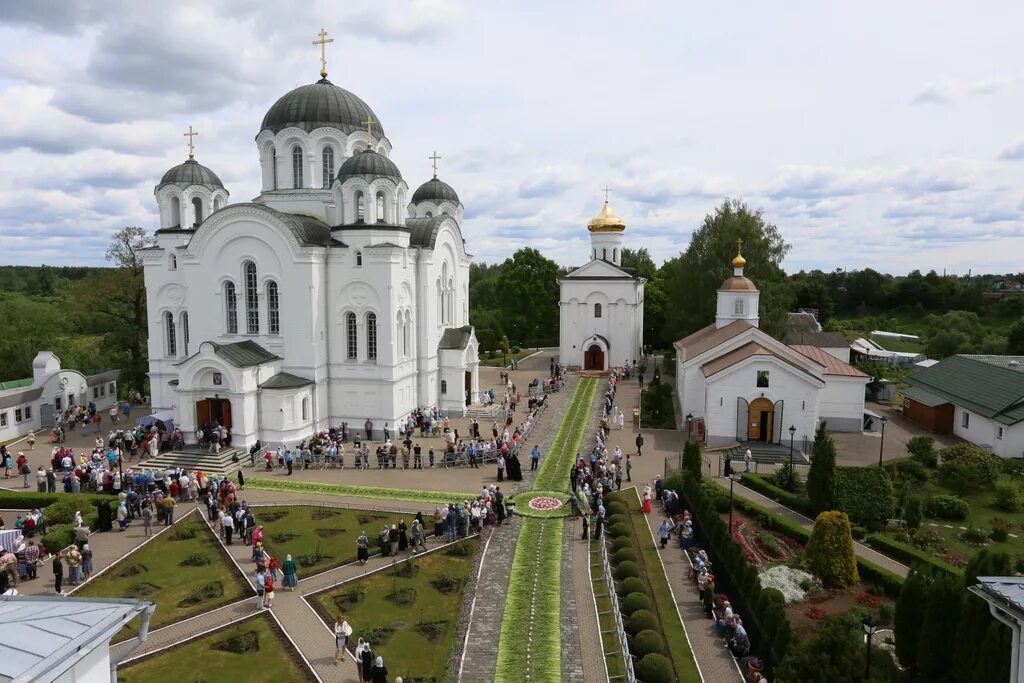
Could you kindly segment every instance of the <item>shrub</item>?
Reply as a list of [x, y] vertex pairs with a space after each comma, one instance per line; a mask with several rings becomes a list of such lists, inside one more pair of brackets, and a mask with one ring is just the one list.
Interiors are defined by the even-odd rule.
[[624, 502], [616, 500], [606, 503], [606, 511], [609, 516], [616, 515], [616, 514], [623, 515], [627, 514], [628, 510], [626, 505]]
[[760, 532], [757, 537], [766, 552], [773, 557], [779, 558], [782, 554], [782, 549], [779, 542], [775, 536], [768, 532]]
[[858, 581], [856, 557], [854, 552], [849, 518], [846, 514], [836, 511], [826, 511], [817, 516], [810, 540], [806, 547], [806, 557], [811, 570], [821, 579], [825, 586], [841, 589]]
[[[744, 485], [772, 499], [793, 510], [810, 515], [816, 514], [811, 509], [809, 500], [805, 497], [791, 493], [775, 485], [772, 478], [758, 475], [744, 474], [740, 480]], [[743, 498], [738, 498], [736, 502], [737, 507], [741, 507]]]
[[854, 521], [869, 528], [877, 528], [893, 515], [893, 490], [890, 478], [884, 469], [876, 467], [838, 467], [836, 471], [835, 500], [836, 509], [846, 513]]
[[630, 529], [628, 525], [623, 523], [619, 523], [608, 527], [607, 530], [608, 535], [615, 538], [628, 537], [630, 533]]
[[688, 475], [693, 477], [698, 481], [701, 479], [703, 467], [703, 459], [698, 441], [690, 440], [684, 445], [683, 456], [683, 471]]
[[912, 459], [927, 467], [935, 467], [937, 464], [937, 457], [934, 445], [934, 438], [927, 435], [920, 435], [912, 438], [906, 443], [906, 448]]
[[607, 518], [605, 523], [609, 527], [619, 524], [627, 524], [628, 520], [626, 516], [622, 514], [613, 514]]
[[1008, 539], [1010, 523], [1007, 520], [999, 518], [993, 518], [991, 521], [991, 532], [988, 537], [993, 541], [998, 542], [1004, 542]]
[[970, 506], [968, 502], [956, 496], [945, 494], [941, 494], [935, 496], [928, 500], [925, 509], [927, 516], [938, 519], [951, 520], [958, 521], [966, 519], [970, 513]]
[[[868, 545], [888, 556], [909, 566], [922, 565], [940, 570], [946, 573], [959, 573], [957, 569], [945, 562], [934, 557], [932, 553], [920, 550], [911, 545], [894, 540], [882, 534], [876, 534], [868, 538]], [[869, 577], [865, 575], [866, 580], [878, 581], [877, 577]]]
[[42, 544], [48, 553], [53, 554], [71, 545], [74, 539], [74, 530], [71, 524], [53, 524], [47, 526], [47, 532], [42, 539]]
[[512, 346], [511, 349], [511, 353], [513, 354], [517, 354], [521, 352], [521, 348], [518, 346]]
[[636, 593], [642, 593], [646, 594], [646, 586], [639, 578], [631, 577], [622, 580], [618, 587], [620, 595], [627, 596]]
[[1016, 483], [1010, 482], [997, 482], [995, 485], [995, 501], [996, 506], [1008, 512], [1015, 512], [1021, 507], [1021, 502], [1020, 489]]
[[808, 499], [813, 509], [819, 512], [832, 509], [833, 505], [836, 459], [836, 450], [834, 440], [827, 431], [825, 422], [821, 422], [817, 427], [812, 449], [811, 462], [806, 485]]
[[636, 561], [636, 555], [632, 548], [624, 548], [619, 550], [615, 551], [611, 559], [613, 564], [617, 565], [625, 561]]
[[50, 504], [44, 509], [44, 518], [48, 524], [61, 525], [69, 525], [73, 524], [74, 516], [76, 511], [80, 511], [85, 507], [87, 511], [90, 506], [82, 504], [86, 501], [79, 500], [78, 497], [68, 496]]
[[619, 537], [614, 540], [611, 545], [613, 552], [626, 548], [632, 548], [633, 546], [632, 540], [628, 537]]
[[927, 471], [925, 465], [915, 460], [904, 460], [896, 464], [896, 469], [899, 474], [904, 480], [913, 481], [925, 481], [928, 477]]
[[868, 531], [865, 527], [854, 525], [852, 527], [852, 535], [855, 540], [861, 541], [865, 539], [867, 535]]
[[614, 571], [617, 579], [622, 580], [638, 577], [640, 572], [639, 567], [636, 562], [630, 561], [624, 561], [617, 566]]
[[622, 610], [626, 615], [630, 615], [642, 609], [646, 610], [650, 610], [650, 602], [647, 596], [643, 593], [629, 593], [622, 601]]
[[642, 609], [635, 612], [628, 618], [626, 625], [627, 632], [631, 635], [635, 635], [646, 629], [657, 630], [659, 627], [657, 616], [651, 611]]
[[791, 468], [788, 461], [780, 466], [778, 470], [772, 476], [772, 483], [779, 488], [788, 492], [794, 492], [799, 490], [801, 483], [800, 476], [798, 472]]
[[988, 530], [978, 527], [969, 527], [967, 530], [963, 531], [959, 534], [959, 538], [966, 543], [977, 545], [983, 545], [987, 543], [990, 534]]
[[980, 490], [996, 481], [1000, 473], [1000, 466], [997, 458], [980, 447], [967, 443], [962, 443], [944, 450], [943, 454], [949, 451], [955, 452], [955, 456], [950, 457], [944, 456], [942, 464], [939, 468], [940, 479], [946, 486], [962, 495], [968, 493]]
[[653, 653], [664, 654], [666, 651], [666, 644], [664, 639], [661, 634], [654, 630], [647, 629], [640, 632], [633, 638], [630, 649], [635, 656], [641, 659], [647, 655]]
[[904, 518], [908, 529], [915, 530], [919, 528], [922, 520], [923, 512], [923, 505], [920, 497], [912, 497], [907, 501], [906, 508], [904, 512]]
[[635, 672], [640, 679], [645, 683], [671, 683], [675, 678], [670, 660], [663, 655], [656, 653], [651, 653], [644, 656], [637, 664], [635, 668]]

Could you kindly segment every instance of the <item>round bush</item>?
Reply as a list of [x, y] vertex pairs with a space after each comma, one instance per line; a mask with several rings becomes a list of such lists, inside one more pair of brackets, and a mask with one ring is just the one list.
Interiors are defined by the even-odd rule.
[[941, 519], [958, 521], [966, 519], [970, 513], [970, 506], [968, 502], [956, 496], [944, 494], [940, 494], [935, 496], [928, 500], [926, 507], [926, 513], [929, 517]]
[[656, 630], [658, 626], [657, 616], [652, 612], [648, 610], [638, 610], [631, 615], [627, 621], [626, 626], [627, 632], [631, 635], [635, 635], [644, 630]]
[[630, 533], [630, 528], [626, 524], [618, 523], [620, 524], [615, 524], [607, 528], [607, 533], [611, 536], [616, 538], [623, 537], [627, 537]]
[[633, 638], [631, 648], [634, 655], [640, 658], [653, 653], [664, 654], [666, 650], [666, 644], [661, 634], [654, 630], [647, 629], [640, 632]]
[[661, 654], [655, 653], [651, 653], [644, 656], [637, 664], [635, 668], [635, 672], [640, 679], [646, 683], [671, 683], [674, 679], [671, 663], [668, 658]]
[[625, 561], [636, 561], [636, 555], [632, 548], [622, 548], [622, 549], [615, 551], [611, 559], [613, 564], [617, 565]]
[[621, 537], [615, 539], [612, 543], [612, 551], [618, 551], [625, 548], [632, 548], [632, 542], [630, 538], [626, 537]]
[[614, 571], [616, 576], [620, 581], [629, 578], [639, 577], [639, 568], [635, 561], [624, 561], [617, 566]]
[[618, 587], [620, 595], [627, 596], [636, 593], [646, 594], [646, 587], [640, 579], [633, 577], [622, 580]]
[[619, 514], [623, 515], [627, 514], [628, 510], [624, 502], [618, 501], [613, 501], [606, 504], [606, 512], [610, 515], [614, 515]]
[[640, 610], [650, 610], [650, 602], [646, 594], [639, 592], [635, 592], [627, 595], [622, 602], [622, 610], [625, 614], [630, 615]]
[[55, 554], [73, 543], [75, 535], [73, 527], [69, 524], [53, 524], [48, 526], [46, 534], [42, 537], [42, 545], [48, 553]]
[[607, 518], [606, 523], [609, 526], [611, 526], [619, 524], [628, 525], [628, 519], [625, 515], [621, 514], [613, 514]]

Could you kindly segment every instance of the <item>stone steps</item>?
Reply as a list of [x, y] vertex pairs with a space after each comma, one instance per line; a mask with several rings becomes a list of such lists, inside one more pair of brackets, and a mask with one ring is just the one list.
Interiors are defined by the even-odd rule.
[[[207, 473], [222, 475], [233, 473], [248, 461], [248, 454], [244, 449], [227, 447], [223, 449], [217, 454], [203, 449], [186, 449], [164, 453], [145, 462], [145, 467], [155, 469], [165, 469], [181, 467], [191, 470], [202, 470]], [[240, 462], [232, 462], [236, 454]]]

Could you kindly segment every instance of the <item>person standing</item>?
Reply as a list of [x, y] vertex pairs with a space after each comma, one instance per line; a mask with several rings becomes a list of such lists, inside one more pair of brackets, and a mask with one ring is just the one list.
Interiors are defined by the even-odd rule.
[[144, 537], [152, 536], [153, 532], [153, 515], [152, 508], [148, 500], [143, 505], [141, 513], [144, 526]]
[[421, 548], [426, 553], [425, 539], [425, 535], [421, 521], [417, 518], [413, 522], [411, 530], [412, 548], [413, 555], [417, 553], [417, 548]]
[[58, 552], [54, 556], [52, 563], [52, 569], [54, 576], [54, 585], [56, 594], [61, 595], [62, 593], [62, 585], [64, 570], [62, 558], [62, 552]]
[[265, 586], [266, 576], [264, 566], [258, 563], [255, 578], [256, 600], [256, 607], [258, 611], [263, 608], [265, 604]]
[[38, 492], [43, 493], [47, 492], [47, 475], [44, 466], [40, 465], [36, 473], [37, 489]]
[[622, 482], [623, 478], [622, 467], [615, 467], [615, 482], [617, 490], [621, 491]]
[[747, 448], [744, 455], [745, 471], [747, 473], [751, 472], [752, 454], [751, 449]]
[[392, 558], [392, 564], [396, 563], [399, 547], [399, 538], [400, 536], [396, 525], [392, 524], [388, 533], [388, 541], [390, 550], [390, 554]]
[[283, 575], [283, 584], [286, 590], [291, 592], [294, 591], [298, 584], [297, 569], [296, 564], [293, 560], [291, 555], [289, 553], [282, 567]]
[[663, 550], [667, 545], [672, 530], [672, 526], [666, 518], [658, 528], [658, 532], [660, 540], [660, 546]]
[[268, 571], [264, 573], [265, 587], [265, 595], [266, 601], [264, 606], [269, 609], [273, 609], [273, 602], [275, 595], [273, 572]]
[[89, 544], [86, 542], [81, 551], [81, 555], [82, 559], [81, 564], [82, 581], [87, 581], [90, 579], [93, 569], [93, 552]]
[[497, 481], [501, 483], [504, 479], [505, 466], [506, 462], [503, 454], [499, 454], [497, 461]]
[[230, 512], [222, 511], [223, 517], [221, 518], [221, 522], [224, 533], [226, 545], [232, 545], [232, 536], [234, 528], [234, 520]]
[[644, 444], [644, 439], [642, 434], [638, 434], [635, 440], [635, 444], [637, 449], [637, 455], [642, 457], [642, 448]]
[[293, 472], [293, 465], [294, 457], [290, 449], [288, 449], [285, 454], [285, 460], [288, 472], [288, 476], [291, 476]]
[[173, 525], [174, 519], [174, 510], [176, 503], [173, 496], [168, 495], [163, 498], [162, 505], [164, 509], [165, 516], [164, 523], [165, 526], [169, 526]]
[[372, 442], [373, 422], [369, 419], [367, 419], [364, 424], [364, 428], [366, 433], [366, 442]]
[[584, 515], [582, 517], [582, 535], [581, 540], [588, 540], [589, 526], [589, 521], [588, 516]]
[[335, 666], [339, 665], [347, 646], [347, 640], [352, 635], [353, 629], [342, 614], [338, 614], [334, 625], [334, 629], [336, 644], [336, 649], [334, 661]]
[[363, 649], [361, 661], [358, 663], [361, 668], [360, 674], [361, 680], [365, 683], [370, 683], [372, 680], [372, 673], [374, 658], [370, 643], [366, 642]]
[[66, 556], [69, 577], [68, 579], [69, 585], [76, 586], [81, 582], [81, 566], [82, 556], [76, 545], [71, 545]]
[[373, 683], [389, 683], [387, 679], [388, 673], [387, 669], [384, 664], [382, 656], [377, 656], [374, 664], [371, 670], [371, 676], [369, 680]]
[[602, 534], [604, 523], [604, 507], [602, 506], [598, 508], [595, 520], [594, 540], [600, 540]]
[[537, 470], [539, 465], [539, 461], [541, 454], [541, 452], [538, 445], [535, 444], [534, 448], [531, 452], [531, 471]]
[[369, 539], [364, 529], [357, 539], [357, 558], [361, 565], [365, 565], [369, 557], [368, 553]]
[[651, 510], [652, 502], [652, 491], [651, 486], [648, 484], [646, 484], [642, 496], [643, 503], [642, 504], [642, 510], [644, 514], [650, 514]]

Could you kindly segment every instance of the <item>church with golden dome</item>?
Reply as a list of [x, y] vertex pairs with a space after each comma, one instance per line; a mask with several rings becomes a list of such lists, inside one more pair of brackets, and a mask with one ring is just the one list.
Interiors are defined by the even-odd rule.
[[569, 272], [560, 282], [560, 357], [562, 365], [588, 370], [604, 371], [640, 359], [643, 342], [643, 316], [645, 279], [623, 269], [621, 263], [625, 223], [613, 211], [608, 200], [607, 191], [603, 208], [587, 225], [590, 238], [589, 262]]

